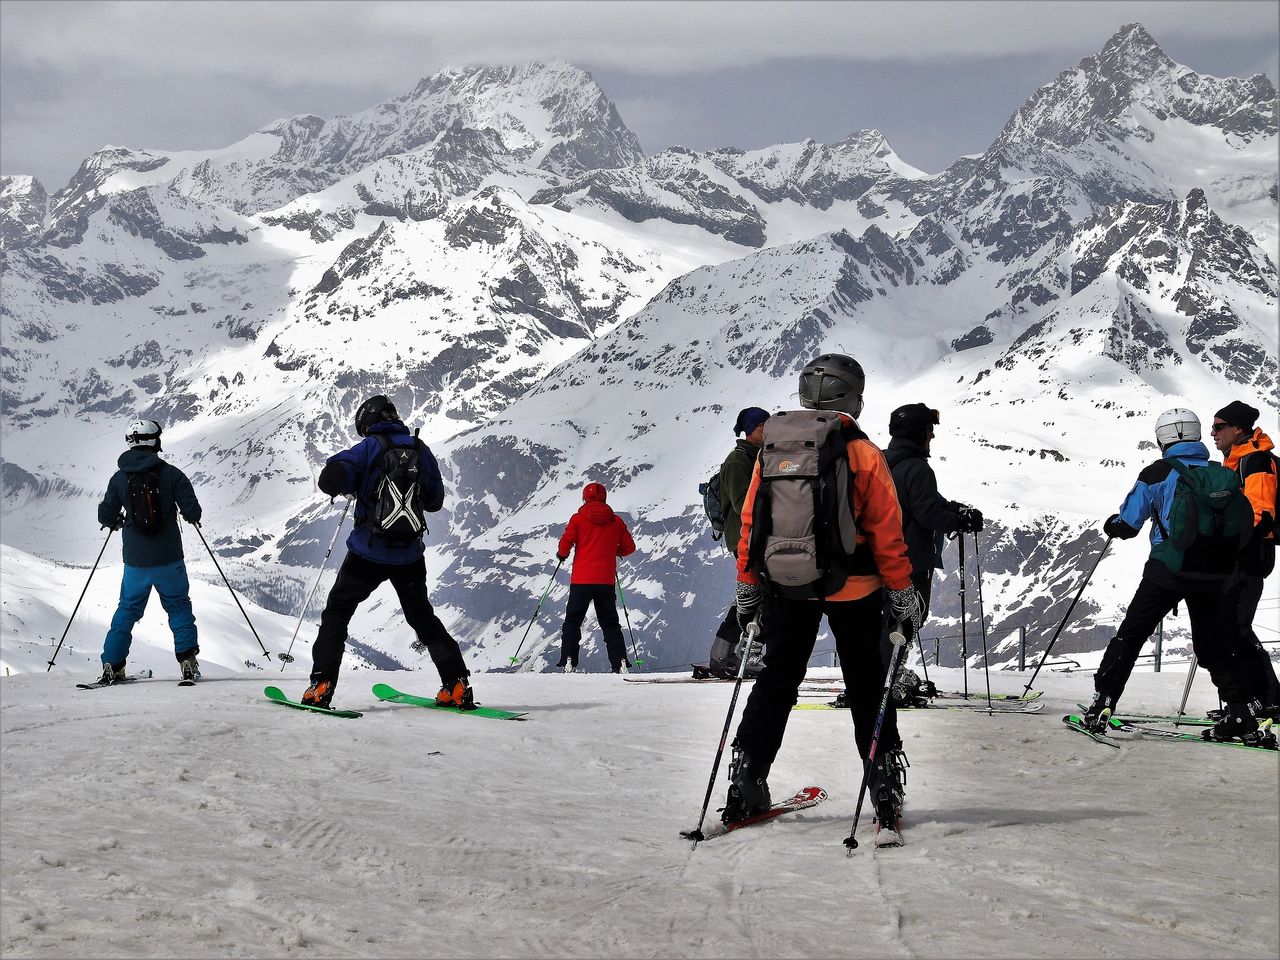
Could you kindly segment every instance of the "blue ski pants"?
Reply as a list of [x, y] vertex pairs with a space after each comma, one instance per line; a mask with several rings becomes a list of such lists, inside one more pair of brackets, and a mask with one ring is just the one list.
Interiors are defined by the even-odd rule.
[[103, 663], [120, 664], [126, 661], [131, 646], [133, 626], [142, 618], [153, 587], [159, 595], [174, 636], [175, 654], [180, 661], [186, 654], [198, 651], [197, 632], [189, 594], [189, 583], [184, 560], [169, 564], [143, 567], [125, 565], [121, 586], [119, 603], [107, 634], [101, 659]]

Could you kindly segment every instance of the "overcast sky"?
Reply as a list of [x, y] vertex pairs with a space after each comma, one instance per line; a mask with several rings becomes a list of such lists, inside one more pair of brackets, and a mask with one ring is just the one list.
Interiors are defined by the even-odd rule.
[[830, 143], [857, 129], [878, 127], [906, 161], [933, 173], [959, 156], [984, 150], [1013, 111], [1038, 87], [1099, 49], [1123, 23], [1141, 21], [1173, 59], [1206, 74], [1245, 76], [1261, 72], [1280, 80], [1280, 4], [1271, 0], [1046, 3], [1016, 2], [772, 3], [768, 2], [588, 3], [33, 2], [4, 0], [0, 4], [0, 173], [37, 175], [51, 192], [63, 186], [84, 157], [106, 144], [174, 150], [222, 147], [279, 117], [310, 113], [325, 117], [354, 112], [410, 90], [417, 80], [447, 66], [559, 58], [589, 69], [650, 154], [671, 145], [757, 147], [811, 136]]

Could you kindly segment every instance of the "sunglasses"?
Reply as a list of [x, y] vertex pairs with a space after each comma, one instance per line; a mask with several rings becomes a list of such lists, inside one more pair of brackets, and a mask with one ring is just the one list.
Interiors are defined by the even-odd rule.
[[1236, 425], [1225, 422], [1215, 422], [1211, 424], [1211, 433], [1216, 433], [1223, 429], [1231, 427], [1232, 429]]

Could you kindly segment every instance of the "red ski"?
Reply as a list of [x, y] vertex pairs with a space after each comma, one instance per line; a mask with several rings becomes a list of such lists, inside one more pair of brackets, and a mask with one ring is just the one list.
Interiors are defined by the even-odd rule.
[[828, 794], [823, 788], [816, 786], [807, 786], [799, 790], [790, 798], [773, 804], [769, 809], [729, 825], [718, 823], [703, 831], [701, 836], [695, 836], [695, 831], [681, 831], [681, 837], [697, 841], [711, 839], [739, 829], [769, 821], [785, 814], [813, 807], [827, 798]]

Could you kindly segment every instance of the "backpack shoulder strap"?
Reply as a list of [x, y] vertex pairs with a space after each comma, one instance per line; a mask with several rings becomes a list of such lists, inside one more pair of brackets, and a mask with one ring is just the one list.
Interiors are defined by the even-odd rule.
[[1179, 474], [1183, 478], [1190, 479], [1191, 473], [1191, 468], [1175, 457], [1169, 457], [1167, 460], [1173, 470]]

